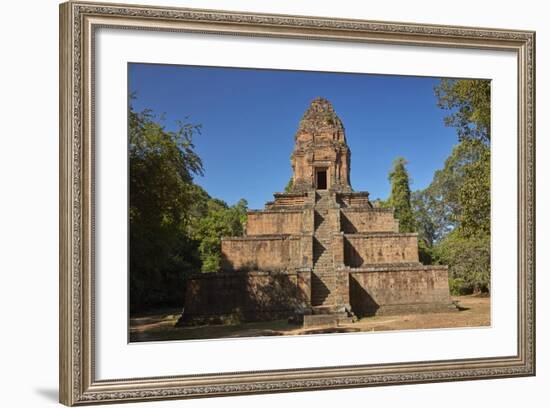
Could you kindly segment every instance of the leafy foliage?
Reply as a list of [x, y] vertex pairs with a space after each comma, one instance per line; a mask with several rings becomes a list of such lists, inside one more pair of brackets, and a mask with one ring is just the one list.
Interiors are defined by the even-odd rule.
[[196, 220], [193, 237], [200, 242], [199, 249], [202, 265], [201, 270], [204, 272], [214, 272], [219, 270], [221, 266], [221, 238], [225, 236], [241, 236], [244, 232], [244, 226], [246, 219], [247, 204], [246, 200], [242, 199], [232, 207], [228, 207], [226, 203], [220, 200], [214, 199], [210, 199], [207, 204], [208, 210], [205, 216]]
[[488, 292], [490, 289], [490, 237], [486, 235], [473, 236], [466, 238], [457, 230], [452, 232], [433, 248], [433, 255], [437, 263], [449, 265], [450, 269], [451, 291], [455, 294], [461, 294], [483, 292]]
[[461, 210], [459, 217], [459, 228], [461, 233], [466, 237], [473, 237], [479, 235], [486, 236], [490, 235], [490, 215], [491, 209], [490, 186], [490, 149], [484, 146], [480, 148], [480, 155], [478, 159], [464, 167], [464, 177], [463, 182], [459, 190], [458, 199], [460, 204]]
[[419, 234], [419, 243], [423, 242], [427, 247], [431, 247], [438, 236], [439, 231], [437, 230], [438, 226], [435, 220], [434, 209], [435, 203], [432, 197], [424, 190], [411, 192], [411, 205], [415, 221], [416, 232]]
[[193, 176], [203, 174], [202, 161], [195, 151], [193, 140], [200, 132], [200, 125], [178, 122], [176, 131], [169, 131], [162, 124], [164, 119], [147, 110], [135, 112], [130, 105], [129, 116], [129, 230], [130, 252], [129, 256], [130, 276], [130, 312], [164, 306], [181, 306], [183, 299], [186, 276], [205, 270], [213, 270], [220, 265], [213, 260], [220, 257], [219, 235], [216, 242], [211, 236], [215, 233], [233, 235], [241, 235], [246, 213], [246, 202], [242, 201], [230, 208], [222, 201], [211, 198], [201, 187], [193, 183]]
[[399, 221], [399, 228], [400, 232], [413, 232], [415, 229], [415, 225], [411, 205], [411, 193], [409, 183], [409, 176], [405, 167], [407, 163], [405, 159], [399, 156], [394, 162], [393, 167], [389, 174], [389, 180], [391, 184], [391, 194], [388, 202], [389, 206], [394, 208], [396, 217]]
[[184, 233], [188, 211], [193, 206], [191, 182], [193, 174], [202, 174], [202, 162], [195, 153], [192, 138], [200, 130], [199, 126], [188, 124], [180, 124], [176, 132], [167, 131], [150, 111], [135, 112], [130, 108], [129, 117], [129, 197], [130, 275], [130, 298], [131, 308], [173, 300], [165, 290], [166, 285], [170, 285], [183, 291], [184, 271], [194, 269], [197, 265], [197, 257], [183, 255], [192, 254], [196, 245]]
[[[412, 194], [412, 200], [417, 228], [419, 232], [427, 241], [431, 245], [439, 241], [465, 221], [464, 217], [470, 217], [470, 225], [475, 221], [471, 219], [474, 214], [480, 217], [478, 221], [488, 224], [490, 205], [490, 152], [489, 147], [477, 140], [464, 140], [454, 147], [450, 156], [446, 159], [443, 169], [436, 171], [430, 185], [424, 190], [417, 191]], [[484, 204], [479, 209], [475, 203]]]
[[[425, 189], [410, 193], [403, 159], [398, 158], [390, 175], [392, 193], [388, 200], [377, 200], [376, 207], [394, 206], [403, 231], [417, 231], [419, 235], [419, 257], [424, 264], [436, 263], [449, 265], [451, 290], [455, 295], [490, 290], [490, 212], [491, 208], [490, 191], [490, 82], [479, 80], [442, 80], [435, 90], [438, 106], [451, 112], [445, 119], [445, 125], [456, 127], [458, 141], [441, 169], [436, 171], [430, 185]], [[407, 201], [409, 195], [413, 221], [409, 221]]]
[[428, 188], [413, 194], [413, 202], [416, 222], [420, 232], [432, 246], [429, 251], [433, 262], [449, 265], [450, 277], [450, 287], [453, 294], [460, 294], [490, 290], [490, 212], [491, 208], [490, 189], [490, 81], [470, 80], [443, 80], [435, 90], [439, 106], [454, 112], [444, 120], [447, 125], [456, 127], [459, 141], [446, 161], [443, 169], [436, 171], [432, 182]]
[[438, 100], [438, 106], [444, 109], [451, 110], [454, 112], [445, 118], [445, 124], [456, 128], [460, 141], [465, 139], [474, 140], [479, 140], [485, 143], [490, 142], [491, 100], [491, 86], [490, 81], [484, 80], [461, 80], [443, 79], [438, 86], [435, 87], [435, 94]]

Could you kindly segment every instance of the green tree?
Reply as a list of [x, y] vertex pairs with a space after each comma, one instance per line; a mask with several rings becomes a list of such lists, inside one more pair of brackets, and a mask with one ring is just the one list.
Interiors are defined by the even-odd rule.
[[456, 295], [472, 293], [490, 292], [490, 239], [489, 235], [480, 235], [473, 237], [466, 238], [457, 229], [448, 235], [439, 243], [433, 247], [433, 255], [437, 263], [449, 265], [450, 281], [450, 287], [452, 294]]
[[460, 187], [458, 197], [461, 209], [459, 217], [459, 230], [465, 237], [486, 236], [490, 236], [490, 217], [491, 209], [490, 186], [490, 149], [484, 145], [480, 147], [480, 155], [479, 159], [465, 166], [463, 183]]
[[210, 199], [207, 204], [208, 209], [206, 215], [196, 220], [194, 231], [194, 238], [200, 242], [199, 249], [200, 256], [202, 263], [201, 270], [204, 272], [215, 272], [220, 270], [221, 264], [221, 238], [225, 236], [239, 236], [243, 235], [246, 221], [247, 201], [243, 199], [233, 206], [229, 207], [226, 203], [221, 200], [215, 199]]
[[[435, 172], [432, 182], [426, 189], [414, 192], [411, 197], [418, 231], [432, 244], [440, 240], [460, 225], [463, 220], [464, 214], [473, 215], [482, 215], [484, 219], [478, 218], [478, 222], [487, 223], [489, 219], [489, 214], [486, 210], [490, 203], [490, 170], [489, 166], [490, 158], [490, 151], [488, 146], [477, 140], [463, 140], [454, 147], [450, 155], [446, 160], [443, 168]], [[477, 203], [485, 202], [484, 210], [480, 212], [476, 207]], [[475, 179], [484, 180], [482, 187]], [[465, 192], [466, 185], [471, 186], [469, 192]]]
[[196, 154], [193, 139], [200, 131], [200, 126], [178, 121], [176, 131], [167, 130], [163, 124], [163, 118], [155, 115], [149, 109], [137, 113], [130, 105], [129, 116], [129, 178], [130, 306], [131, 313], [141, 310], [167, 306], [180, 306], [183, 300], [186, 276], [202, 271], [216, 271], [220, 269], [221, 253], [221, 237], [242, 235], [246, 221], [247, 202], [243, 199], [230, 208], [221, 200], [213, 198], [202, 188], [193, 182], [193, 176], [204, 173], [200, 157]]
[[129, 116], [129, 193], [130, 289], [130, 306], [132, 310], [163, 304], [172, 303], [183, 294], [184, 274], [196, 270], [201, 262], [195, 254], [197, 244], [187, 236], [186, 229], [191, 211], [197, 204], [197, 190], [192, 183], [193, 174], [202, 174], [203, 167], [200, 158], [194, 151], [193, 138], [200, 131], [200, 126], [181, 122], [175, 131], [169, 131], [162, 124], [162, 118], [156, 117], [149, 109], [137, 113], [130, 105]]
[[445, 120], [445, 124], [456, 127], [459, 141], [446, 161], [443, 169], [436, 172], [433, 180], [428, 188], [418, 193], [419, 201], [415, 215], [418, 223], [422, 223], [426, 231], [434, 226], [433, 245], [431, 252], [434, 262], [449, 265], [451, 291], [455, 294], [473, 293], [490, 290], [490, 211], [491, 207], [490, 194], [490, 82], [478, 80], [443, 80], [435, 89], [439, 107], [453, 111]]
[[437, 99], [438, 106], [444, 109], [453, 111], [450, 115], [445, 118], [445, 124], [456, 128], [460, 140], [469, 139], [479, 140], [485, 143], [490, 142], [491, 102], [491, 86], [490, 81], [484, 80], [464, 80], [444, 79], [434, 88]]
[[411, 205], [415, 222], [416, 230], [419, 235], [419, 239], [425, 242], [427, 246], [432, 246], [437, 238], [437, 227], [432, 213], [433, 211], [433, 203], [430, 196], [426, 193], [426, 190], [419, 190], [411, 193]]
[[392, 169], [389, 174], [389, 180], [391, 184], [391, 194], [389, 200], [389, 205], [394, 208], [396, 217], [399, 221], [399, 228], [400, 232], [413, 232], [415, 229], [415, 224], [411, 204], [411, 193], [409, 183], [409, 176], [405, 166], [407, 163], [405, 159], [401, 157], [399, 157], [394, 161]]

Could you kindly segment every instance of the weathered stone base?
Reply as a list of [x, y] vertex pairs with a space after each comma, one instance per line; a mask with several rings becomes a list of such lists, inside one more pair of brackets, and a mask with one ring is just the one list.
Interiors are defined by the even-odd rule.
[[449, 311], [457, 308], [451, 302], [448, 284], [448, 269], [444, 266], [427, 266], [419, 264], [411, 264], [403, 266], [390, 265], [386, 266], [381, 265], [362, 268], [350, 268], [350, 301], [352, 309], [358, 316], [391, 315], [413, 313], [419, 313]]
[[347, 317], [438, 312], [449, 312], [457, 309], [452, 303], [449, 295], [447, 267], [441, 266], [426, 266], [416, 263], [399, 265], [372, 265], [368, 267], [339, 269], [337, 273], [346, 277], [339, 285], [339, 291], [348, 294], [347, 300], [331, 305], [311, 306], [311, 270], [301, 270], [282, 272], [238, 271], [204, 274], [191, 278], [187, 285], [185, 308], [179, 324], [190, 325], [219, 324], [234, 324], [243, 322], [285, 319], [299, 324], [303, 322], [304, 327], [336, 325], [340, 322], [348, 322]]
[[243, 322], [287, 319], [299, 313], [305, 313], [310, 308], [311, 278], [311, 272], [307, 270], [276, 272], [254, 271], [238, 271], [200, 274], [187, 279], [184, 311], [182, 317], [178, 323], [188, 325], [217, 324], [231, 324]]
[[458, 311], [458, 309], [454, 303], [432, 303], [422, 304], [416, 303], [414, 304], [383, 305], [378, 308], [375, 313], [376, 316], [383, 316], [400, 315], [411, 314], [434, 313], [441, 313]]

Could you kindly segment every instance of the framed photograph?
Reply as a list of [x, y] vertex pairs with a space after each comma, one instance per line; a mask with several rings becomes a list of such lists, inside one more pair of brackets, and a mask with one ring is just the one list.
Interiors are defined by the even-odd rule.
[[68, 1], [60, 6], [60, 401], [67, 405], [136, 401], [510, 377], [535, 375], [535, 32], [528, 31], [386, 22]]

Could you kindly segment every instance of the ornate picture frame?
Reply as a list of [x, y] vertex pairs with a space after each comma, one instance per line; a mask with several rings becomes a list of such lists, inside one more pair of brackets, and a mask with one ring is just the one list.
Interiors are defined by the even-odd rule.
[[[81, 2], [68, 2], [60, 5], [60, 347], [60, 402], [67, 405], [249, 394], [448, 381], [529, 376], [535, 375], [535, 32], [525, 31], [353, 20], [130, 5], [122, 5]], [[440, 47], [451, 49], [500, 50], [516, 53], [517, 57], [517, 92], [518, 224], [517, 353], [513, 355], [449, 360], [290, 369], [100, 380], [96, 379], [95, 316], [95, 205], [95, 128], [94, 59], [96, 30], [103, 27], [149, 31], [204, 33], [238, 36], [367, 43]]]

